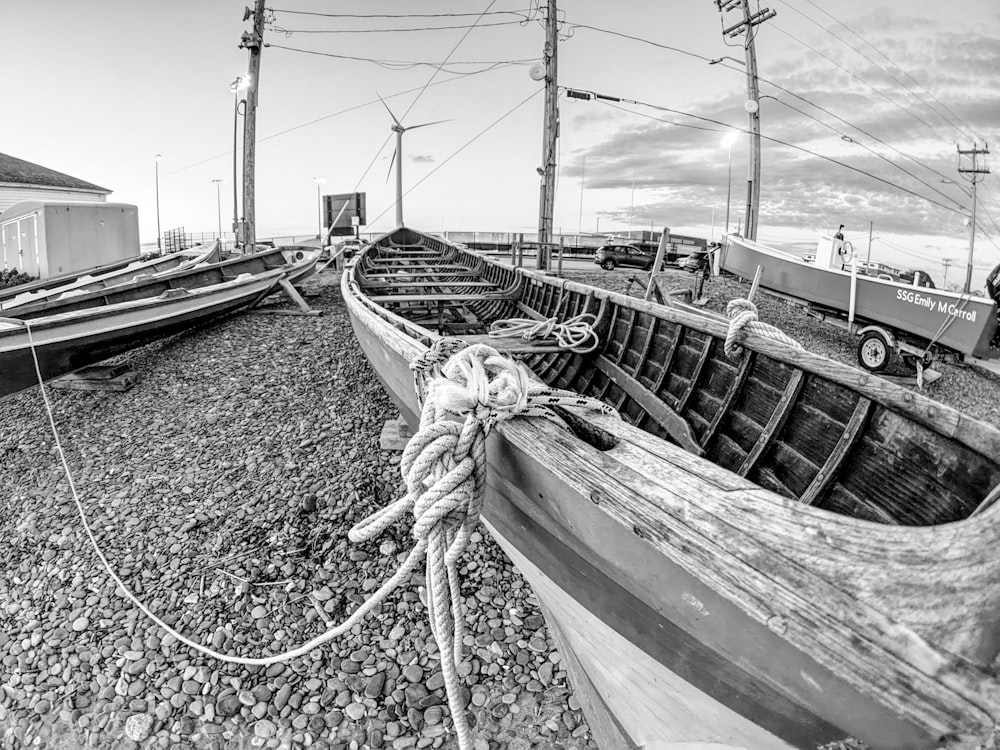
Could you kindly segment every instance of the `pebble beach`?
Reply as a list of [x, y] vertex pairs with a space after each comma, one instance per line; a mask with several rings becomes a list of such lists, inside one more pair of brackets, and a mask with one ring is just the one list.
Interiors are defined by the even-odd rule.
[[[399, 452], [379, 449], [382, 426], [397, 415], [356, 345], [334, 272], [308, 280], [309, 304], [323, 315], [307, 317], [250, 312], [122, 356], [138, 374], [138, 383], [125, 393], [45, 389], [76, 492], [101, 551], [131, 592], [167, 624], [189, 638], [226, 654], [258, 658], [291, 650], [341, 622], [394, 572], [414, 542], [409, 527], [391, 528], [370, 544], [350, 543], [349, 528], [400, 494]], [[399, 589], [348, 634], [289, 662], [254, 668], [222, 663], [179, 643], [125, 598], [98, 559], [83, 528], [38, 387], [0, 401], [0, 485], [3, 495], [0, 595], [0, 746], [69, 748], [451, 748], [455, 746], [436, 646], [429, 630], [421, 575]], [[461, 569], [466, 617], [464, 695], [477, 749], [537, 748], [596, 749], [531, 591], [485, 532], [477, 532]]]
[[[308, 303], [323, 315], [306, 317], [254, 311], [140, 349], [120, 359], [138, 373], [138, 384], [122, 393], [61, 390], [35, 388], [0, 401], [0, 487], [3, 491], [0, 597], [0, 747], [105, 748], [449, 748], [456, 747], [436, 647], [428, 624], [422, 576], [415, 576], [347, 634], [288, 662], [259, 667], [224, 664], [180, 643], [126, 599], [97, 557], [78, 515], [77, 500], [108, 562], [130, 591], [170, 627], [224, 654], [258, 658], [290, 650], [341, 622], [392, 575], [414, 542], [408, 525], [389, 529], [373, 542], [352, 544], [348, 529], [400, 495], [399, 451], [380, 449], [380, 431], [396, 414], [356, 343], [338, 288], [339, 274], [327, 271], [307, 281]], [[466, 616], [464, 694], [477, 750], [546, 748], [597, 750], [530, 588], [483, 530], [474, 536], [460, 569]], [[1000, 425], [999, 378], [974, 366], [940, 365], [943, 376], [926, 393], [991, 424]], [[770, 298], [756, 300], [762, 320], [777, 325], [809, 349], [854, 365], [856, 339]], [[627, 272], [567, 272], [570, 278], [640, 295], [642, 290]], [[731, 279], [712, 279], [707, 284], [708, 309], [719, 311], [749, 288]], [[692, 275], [678, 271], [660, 283], [664, 288], [692, 286]], [[68, 479], [49, 421], [50, 411], [72, 483]], [[268, 306], [292, 310], [288, 302]]]

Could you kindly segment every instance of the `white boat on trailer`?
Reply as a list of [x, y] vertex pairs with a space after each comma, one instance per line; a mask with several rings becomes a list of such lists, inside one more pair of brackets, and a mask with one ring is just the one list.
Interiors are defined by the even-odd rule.
[[814, 263], [800, 257], [736, 235], [726, 235], [719, 262], [722, 271], [751, 280], [761, 267], [760, 288], [806, 306], [813, 314], [844, 326], [861, 338], [858, 349], [858, 362], [869, 371], [878, 372], [888, 369], [895, 354], [917, 367], [936, 360], [963, 361], [967, 355], [991, 360], [1000, 357], [1000, 332], [998, 328], [998, 302], [988, 297], [953, 292], [863, 274], [850, 252], [843, 253], [844, 246], [828, 238], [819, 240]]

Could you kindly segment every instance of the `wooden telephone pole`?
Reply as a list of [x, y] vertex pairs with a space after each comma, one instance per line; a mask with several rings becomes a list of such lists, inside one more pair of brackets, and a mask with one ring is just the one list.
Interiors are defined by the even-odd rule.
[[760, 177], [761, 157], [758, 79], [754, 40], [755, 36], [754, 27], [776, 16], [776, 11], [765, 8], [757, 10], [754, 14], [750, 12], [749, 0], [714, 0], [721, 14], [734, 9], [742, 12], [743, 19], [722, 31], [724, 37], [733, 38], [742, 34], [744, 37], [745, 61], [747, 80], [747, 99], [743, 105], [749, 116], [750, 154], [747, 189], [747, 205], [745, 219], [744, 237], [755, 241], [757, 233], [760, 199]]
[[[254, 191], [255, 179], [255, 119], [257, 106], [261, 52], [263, 45], [263, 36], [265, 16], [265, 0], [256, 0], [252, 14], [254, 23], [253, 32], [244, 32], [239, 47], [248, 49], [250, 53], [249, 70], [249, 86], [246, 93], [246, 106], [244, 127], [243, 219], [245, 223], [245, 231], [244, 242], [252, 252], [255, 247], [255, 195]], [[251, 13], [248, 8], [242, 20], [247, 21]]]
[[540, 193], [538, 233], [538, 254], [536, 258], [536, 268], [547, 269], [549, 251], [552, 235], [555, 189], [555, 178], [558, 130], [559, 129], [557, 71], [557, 13], [556, 0], [548, 0], [546, 23], [546, 39], [544, 51], [546, 91], [545, 98], [543, 148], [542, 152], [543, 164], [541, 171], [542, 181]]
[[[978, 149], [974, 141], [972, 149], [964, 150], [958, 147], [959, 161], [958, 173], [971, 182], [971, 216], [969, 250], [964, 291], [967, 295], [971, 288], [971, 279], [973, 264], [973, 256], [976, 228], [977, 200], [977, 184], [991, 171], [985, 167], [985, 162], [980, 163], [978, 157], [989, 155], [988, 144], [984, 144], [983, 149]], [[971, 156], [971, 164], [967, 169], [962, 166], [962, 156]]]

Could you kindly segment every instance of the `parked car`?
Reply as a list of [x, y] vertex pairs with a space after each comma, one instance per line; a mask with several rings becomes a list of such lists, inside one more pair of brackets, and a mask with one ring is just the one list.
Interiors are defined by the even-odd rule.
[[646, 270], [651, 268], [655, 259], [655, 250], [651, 250], [626, 243], [608, 243], [600, 247], [595, 251], [594, 262], [606, 270], [611, 270], [619, 266], [640, 268]]

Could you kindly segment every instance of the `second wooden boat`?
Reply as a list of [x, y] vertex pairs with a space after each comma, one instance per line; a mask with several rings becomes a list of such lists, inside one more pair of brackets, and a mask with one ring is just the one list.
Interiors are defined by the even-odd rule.
[[218, 262], [221, 258], [220, 242], [216, 241], [213, 245], [126, 263], [114, 263], [92, 269], [82, 273], [67, 274], [12, 287], [0, 291], [0, 310], [9, 310], [20, 305], [31, 304], [69, 294], [76, 294], [86, 290], [94, 290], [130, 282], [137, 278], [143, 278], [172, 271], [182, 270], [203, 263]]
[[134, 348], [253, 306], [276, 288], [285, 273], [285, 269], [272, 269], [255, 275], [247, 274], [214, 284], [164, 290], [160, 294], [24, 320], [0, 317], [0, 398], [15, 393], [37, 384], [40, 376], [43, 381], [73, 372]]
[[[522, 361], [542, 383], [604, 401], [623, 419], [565, 410], [572, 433], [539, 418], [501, 422], [490, 435], [483, 523], [533, 587], [601, 748], [809, 748], [857, 737], [873, 748], [933, 748], [946, 741], [975, 743], [991, 736], [1000, 711], [997, 659], [1000, 651], [1000, 431], [914, 392], [771, 338], [741, 333], [742, 352], [725, 354], [728, 321], [705, 313], [654, 304], [491, 261], [414, 230], [400, 228], [369, 245], [345, 271], [340, 285], [358, 341], [387, 392], [415, 430], [419, 411], [411, 364], [448, 336], [464, 345], [486, 343]], [[595, 348], [571, 351], [554, 340], [506, 340], [488, 335], [494, 323], [516, 320], [563, 322], [584, 315], [594, 322]]]
[[270, 271], [281, 271], [281, 278], [293, 284], [300, 283], [315, 271], [319, 255], [319, 250], [273, 248], [267, 251], [235, 256], [222, 261], [210, 262], [210, 256], [190, 265], [185, 264], [161, 273], [137, 275], [113, 284], [97, 282], [65, 289], [61, 287], [38, 293], [2, 311], [3, 316], [25, 319], [37, 318], [61, 313], [98, 307], [157, 296], [175, 289], [188, 289], [219, 284], [246, 274], [254, 275]]

